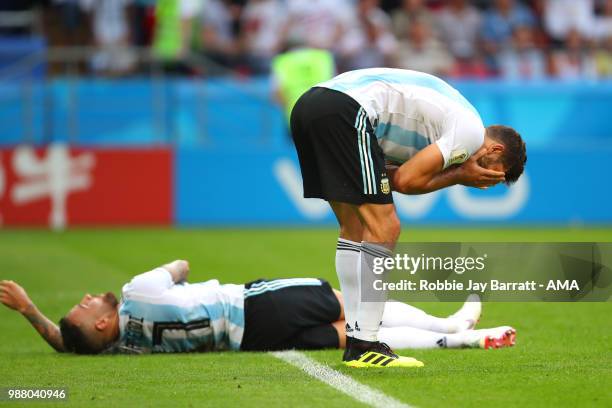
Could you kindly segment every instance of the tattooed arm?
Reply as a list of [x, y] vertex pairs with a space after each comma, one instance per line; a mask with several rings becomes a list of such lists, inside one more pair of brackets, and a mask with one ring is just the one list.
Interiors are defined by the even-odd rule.
[[46, 341], [49, 345], [59, 352], [64, 352], [63, 340], [58, 326], [41, 313], [28, 296], [25, 290], [15, 282], [4, 280], [0, 282], [0, 302], [9, 308], [20, 312], [31, 324], [36, 330]]

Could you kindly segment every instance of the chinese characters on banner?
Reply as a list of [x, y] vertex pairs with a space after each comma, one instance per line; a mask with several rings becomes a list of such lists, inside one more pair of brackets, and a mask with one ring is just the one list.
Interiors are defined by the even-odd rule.
[[0, 151], [0, 223], [4, 226], [48, 226], [54, 229], [62, 229], [71, 225], [170, 224], [172, 217], [172, 152], [168, 149], [92, 149], [70, 148], [64, 145], [52, 145], [46, 148], [36, 148], [25, 146]]

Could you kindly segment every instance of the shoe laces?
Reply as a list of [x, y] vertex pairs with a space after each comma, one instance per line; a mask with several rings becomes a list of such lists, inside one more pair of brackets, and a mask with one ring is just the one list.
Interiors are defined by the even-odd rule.
[[382, 342], [378, 342], [375, 350], [391, 357], [398, 358], [398, 357], [386, 343]]

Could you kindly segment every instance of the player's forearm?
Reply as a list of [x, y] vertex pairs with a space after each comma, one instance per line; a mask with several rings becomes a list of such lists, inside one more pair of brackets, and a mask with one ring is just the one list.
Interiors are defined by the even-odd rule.
[[444, 164], [444, 158], [437, 144], [434, 143], [426, 147], [394, 171], [388, 168], [388, 176], [391, 180], [395, 191], [405, 194], [425, 194], [451, 185], [456, 184], [455, 170], [443, 170]]
[[421, 194], [427, 193], [435, 191], [461, 183], [460, 182], [460, 175], [457, 168], [449, 168], [434, 175], [425, 185]]
[[459, 183], [460, 179], [459, 174], [456, 168], [450, 168], [432, 175], [412, 176], [408, 174], [403, 174], [399, 171], [394, 173], [394, 177], [392, 178], [392, 182], [395, 191], [405, 194], [411, 195], [424, 194], [439, 190]]
[[172, 262], [163, 266], [167, 270], [169, 271], [172, 276], [173, 283], [179, 283], [187, 281], [189, 273], [189, 263], [184, 260], [176, 260]]
[[65, 352], [61, 333], [59, 327], [40, 312], [34, 304], [29, 304], [21, 313], [26, 318], [45, 341], [58, 352]]

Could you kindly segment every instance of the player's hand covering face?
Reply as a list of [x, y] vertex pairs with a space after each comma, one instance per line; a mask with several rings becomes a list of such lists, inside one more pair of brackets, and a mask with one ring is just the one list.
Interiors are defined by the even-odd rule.
[[461, 180], [462, 185], [485, 189], [505, 181], [505, 173], [502, 165], [499, 161], [489, 159], [488, 154], [489, 153], [487, 147], [482, 147], [464, 163], [460, 167], [460, 171], [462, 175]]
[[25, 290], [19, 285], [12, 281], [4, 280], [0, 282], [0, 302], [6, 306], [21, 313], [23, 313], [32, 303]]

